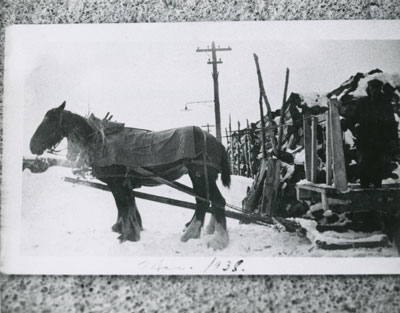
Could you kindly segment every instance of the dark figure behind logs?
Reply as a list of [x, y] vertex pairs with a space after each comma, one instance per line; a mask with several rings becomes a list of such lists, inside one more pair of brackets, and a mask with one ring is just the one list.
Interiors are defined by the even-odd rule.
[[384, 172], [390, 158], [396, 152], [398, 145], [398, 134], [392, 105], [382, 91], [383, 82], [375, 79], [368, 82], [367, 92], [368, 96], [362, 98], [357, 101], [355, 109], [342, 123], [343, 130], [351, 129], [356, 138], [355, 143], [358, 155], [358, 163], [361, 187], [366, 188], [372, 183], [376, 188], [381, 187]]
[[[121, 234], [119, 240], [140, 241], [140, 233], [142, 226], [141, 218], [131, 189], [143, 186], [152, 186], [161, 185], [145, 173], [151, 172], [170, 181], [176, 180], [185, 174], [189, 175], [193, 185], [193, 193], [203, 198], [207, 197], [207, 179], [210, 199], [215, 213], [212, 217], [206, 231], [214, 235], [208, 245], [215, 249], [222, 249], [226, 247], [229, 241], [225, 215], [225, 201], [216, 184], [219, 172], [224, 186], [230, 187], [230, 174], [228, 157], [224, 147], [216, 138], [197, 127], [185, 127], [159, 132], [153, 132], [120, 126], [107, 131], [105, 122], [98, 119], [92, 121], [65, 110], [65, 102], [59, 107], [48, 111], [33, 136], [30, 143], [30, 149], [33, 154], [41, 155], [44, 151], [59, 143], [66, 136], [68, 140], [68, 147], [75, 146], [79, 148], [81, 153], [85, 154], [92, 169], [93, 175], [108, 185], [114, 197], [118, 210], [117, 222], [113, 225], [112, 230]], [[208, 204], [196, 198], [196, 208], [194, 216], [180, 239], [185, 242], [192, 238], [199, 238], [201, 229], [203, 225]], [[100, 120], [100, 127], [96, 127]]]

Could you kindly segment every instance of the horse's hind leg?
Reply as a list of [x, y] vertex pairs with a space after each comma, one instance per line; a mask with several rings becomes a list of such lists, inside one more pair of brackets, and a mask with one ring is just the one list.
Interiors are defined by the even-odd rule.
[[[209, 222], [207, 226], [206, 227], [206, 233], [209, 234], [213, 234], [215, 230], [215, 224], [216, 220], [215, 218], [215, 214], [211, 214], [211, 217]], [[185, 224], [184, 229], [183, 231], [185, 232], [188, 227], [189, 227], [192, 222], [196, 217], [196, 214], [194, 214], [191, 219], [190, 221]]]
[[[195, 213], [191, 220], [187, 226], [184, 233], [181, 237], [181, 241], [185, 242], [193, 238], [199, 238], [201, 233], [201, 228], [204, 222], [206, 211], [208, 207], [208, 203], [202, 200], [196, 199], [196, 208]], [[193, 186], [193, 190], [195, 194], [203, 198], [206, 198], [206, 191], [204, 187], [204, 178], [201, 172], [201, 170], [194, 166], [189, 169], [189, 175], [192, 181]]]
[[206, 227], [206, 233], [209, 234], [214, 234], [215, 230], [216, 221], [216, 217], [215, 214], [211, 214], [211, 216], [209, 222]]
[[[210, 193], [212, 202], [218, 204], [213, 206], [215, 213], [215, 219], [213, 220], [214, 215], [210, 219], [211, 228], [214, 227], [215, 232], [211, 240], [209, 241], [208, 246], [213, 248], [215, 250], [219, 250], [223, 249], [227, 246], [229, 242], [229, 238], [228, 234], [225, 213], [225, 206], [226, 202], [219, 190], [217, 186], [216, 181], [214, 179], [210, 181]], [[213, 225], [211, 223], [215, 224]]]

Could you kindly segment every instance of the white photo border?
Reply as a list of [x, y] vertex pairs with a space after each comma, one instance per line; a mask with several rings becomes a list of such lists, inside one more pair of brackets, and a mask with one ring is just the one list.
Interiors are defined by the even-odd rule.
[[21, 25], [10, 26], [6, 30], [5, 72], [4, 78], [3, 167], [1, 197], [1, 256], [0, 271], [6, 274], [105, 274], [128, 275], [244, 275], [261, 274], [284, 275], [341, 274], [345, 275], [364, 274], [400, 274], [400, 257], [388, 258], [374, 258], [276, 257], [170, 257], [35, 257], [21, 255], [20, 246], [21, 227], [22, 163], [24, 92], [20, 88], [24, 78], [13, 62], [13, 58], [17, 57], [26, 38], [37, 32], [44, 32], [42, 42], [50, 42], [58, 38], [60, 33], [66, 33], [62, 40], [67, 41], [85, 40], [82, 36], [75, 38], [74, 33], [83, 31], [93, 41], [104, 42], [112, 40], [153, 40], [157, 42], [180, 40], [189, 34], [193, 40], [248, 40], [400, 40], [400, 21], [388, 20], [362, 21], [302, 21], [187, 23], [139, 24]]

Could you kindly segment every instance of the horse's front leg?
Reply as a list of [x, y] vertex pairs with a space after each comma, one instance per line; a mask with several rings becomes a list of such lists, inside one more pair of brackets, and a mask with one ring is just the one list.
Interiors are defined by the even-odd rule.
[[119, 233], [122, 233], [122, 218], [120, 213], [118, 209], [118, 211], [117, 220], [115, 224], [112, 227], [112, 231]]
[[119, 238], [121, 242], [128, 241], [140, 241], [140, 232], [142, 229], [142, 224], [140, 215], [136, 205], [135, 199], [131, 190], [125, 187], [121, 184], [109, 185], [112, 192], [118, 209], [118, 213], [117, 222], [113, 225], [112, 230], [117, 232], [121, 234]]
[[[184, 233], [181, 237], [181, 241], [185, 242], [191, 239], [195, 239], [200, 237], [201, 233], [201, 229], [204, 223], [205, 215], [209, 204], [206, 202], [197, 198], [196, 199], [196, 209], [194, 214], [190, 222], [185, 225], [185, 229]], [[191, 179], [193, 186], [193, 190], [195, 194], [203, 198], [206, 198], [207, 194], [204, 188], [204, 178], [201, 174], [201, 170], [196, 167], [190, 167], [189, 170], [189, 175]]]

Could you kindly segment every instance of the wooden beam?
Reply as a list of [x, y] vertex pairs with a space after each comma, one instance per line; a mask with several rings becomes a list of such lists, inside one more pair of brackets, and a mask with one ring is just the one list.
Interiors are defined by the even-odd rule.
[[[386, 186], [382, 188], [367, 188], [363, 189], [359, 188], [355, 189], [351, 188], [345, 193], [341, 192], [333, 186], [309, 183], [307, 184], [300, 184], [296, 185], [296, 189], [298, 198], [300, 200], [307, 198], [304, 192], [307, 191], [320, 194], [322, 203], [325, 208], [329, 208], [333, 211], [339, 212], [362, 211], [390, 211], [399, 212], [400, 210], [398, 203], [400, 203], [400, 186], [396, 185], [390, 186]], [[328, 199], [336, 199], [335, 203], [328, 204]]]
[[343, 140], [339, 114], [339, 103], [337, 99], [331, 99], [329, 102], [329, 107], [330, 121], [332, 128], [332, 133], [331, 133], [333, 149], [333, 162], [334, 184], [337, 189], [342, 192], [346, 191], [348, 187], [347, 182], [346, 170], [345, 163], [343, 147]]
[[304, 184], [298, 184], [297, 183], [296, 188], [303, 190], [306, 190], [318, 192], [320, 193], [324, 191], [328, 193], [330, 195], [336, 193], [337, 193], [337, 191], [334, 187], [330, 186], [325, 186], [320, 184], [306, 183]]
[[331, 130], [332, 132], [331, 125], [329, 116], [329, 112], [330, 111], [326, 112], [326, 151], [325, 149], [326, 155], [326, 162], [325, 166], [326, 170], [326, 184], [328, 185], [332, 185], [332, 149], [333, 151], [332, 139]]
[[265, 128], [264, 113], [263, 112], [262, 97], [260, 92], [259, 101], [260, 120], [261, 126], [261, 146], [262, 154], [264, 161], [266, 158], [266, 143], [265, 132]]
[[254, 181], [249, 192], [246, 197], [243, 201], [243, 210], [249, 212], [254, 212], [256, 209], [258, 205], [259, 201], [262, 196], [263, 192], [263, 187], [264, 187], [263, 183], [265, 179], [266, 171], [266, 160], [262, 158], [259, 170], [255, 175]]
[[266, 176], [266, 183], [268, 190], [268, 194], [267, 198], [268, 200], [266, 208], [266, 212], [267, 216], [272, 217], [274, 217], [276, 213], [278, 206], [278, 191], [280, 183], [280, 176], [281, 162], [280, 160], [271, 158], [272, 164], [273, 164], [271, 174]]
[[323, 210], [325, 210], [325, 211], [329, 209], [329, 203], [327, 195], [325, 189], [322, 193], [321, 191], [321, 201]]
[[323, 241], [318, 240], [317, 239], [316, 244], [320, 249], [329, 250], [342, 250], [346, 249], [365, 248], [369, 248], [386, 247], [390, 246], [388, 240], [386, 236], [382, 236], [381, 239], [374, 241], [353, 241], [334, 243], [330, 243]]
[[316, 116], [312, 116], [311, 119], [311, 182], [316, 184], [317, 180], [318, 159], [318, 152], [317, 131], [317, 127], [318, 121]]
[[303, 114], [303, 135], [304, 139], [305, 159], [305, 172], [306, 180], [310, 181], [311, 183], [311, 159], [312, 149], [311, 144], [312, 146], [311, 133], [310, 119], [310, 115], [307, 111], [307, 113]]

